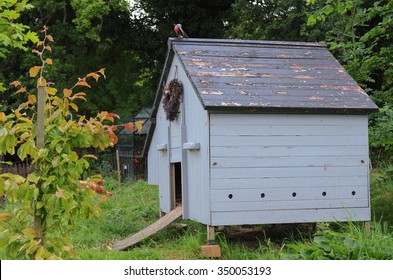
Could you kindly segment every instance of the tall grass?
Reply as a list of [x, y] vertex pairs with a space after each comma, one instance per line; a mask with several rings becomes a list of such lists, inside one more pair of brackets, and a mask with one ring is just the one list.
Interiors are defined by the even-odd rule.
[[[387, 169], [380, 171], [373, 170], [371, 181], [371, 202], [372, 212], [375, 217], [370, 232], [366, 231], [362, 223], [320, 223], [316, 229], [309, 225], [298, 225], [294, 226], [278, 225], [243, 227], [225, 227], [216, 231], [216, 240], [222, 251], [222, 259], [358, 259], [393, 259], [393, 243], [392, 228], [387, 225], [393, 225], [393, 181], [391, 172]], [[77, 227], [70, 234], [77, 250], [79, 259], [96, 260], [114, 260], [125, 259], [129, 260], [190, 259], [203, 259], [200, 250], [200, 246], [206, 243], [206, 226], [189, 220], [181, 220], [140, 243], [127, 251], [116, 251], [111, 249], [115, 240], [122, 239], [143, 229], [158, 219], [160, 214], [157, 187], [149, 185], [144, 181], [139, 181], [135, 183], [125, 183], [119, 188], [116, 180], [108, 179], [105, 186], [115, 194], [102, 203], [102, 217], [96, 220], [80, 221]], [[0, 259], [6, 259], [4, 248], [0, 248]]]

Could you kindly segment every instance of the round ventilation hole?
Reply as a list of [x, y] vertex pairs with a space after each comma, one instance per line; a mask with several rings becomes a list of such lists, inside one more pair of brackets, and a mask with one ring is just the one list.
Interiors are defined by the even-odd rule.
[[292, 195], [294, 197], [296, 197], [297, 193], [296, 195], [296, 192], [293, 192]]
[[261, 198], [264, 198], [265, 197], [265, 193], [261, 193]]
[[231, 195], [230, 193], [228, 196], [229, 199], [232, 199], [233, 197], [232, 193]]
[[355, 196], [356, 194], [356, 192], [354, 191], [352, 191], [352, 195]]
[[326, 192], [322, 192], [322, 196], [326, 196], [328, 194]]

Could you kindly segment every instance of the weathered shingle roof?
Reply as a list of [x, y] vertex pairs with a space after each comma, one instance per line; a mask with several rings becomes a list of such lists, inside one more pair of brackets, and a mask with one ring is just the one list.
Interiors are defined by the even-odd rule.
[[348, 74], [323, 44], [311, 43], [213, 39], [184, 39], [170, 38], [168, 42], [169, 46], [169, 58], [177, 53], [205, 109], [217, 111], [224, 110], [231, 110], [270, 112], [338, 113], [365, 113], [377, 110], [377, 107], [367, 95]]
[[148, 150], [155, 125], [155, 117], [161, 102], [163, 87], [167, 79], [173, 57], [177, 54], [205, 110], [214, 111], [280, 113], [310, 113], [333, 114], [365, 114], [378, 110], [377, 106], [344, 69], [328, 50], [326, 45], [316, 43], [215, 39], [169, 38], [167, 56], [153, 108], [150, 131], [145, 145], [144, 154]]

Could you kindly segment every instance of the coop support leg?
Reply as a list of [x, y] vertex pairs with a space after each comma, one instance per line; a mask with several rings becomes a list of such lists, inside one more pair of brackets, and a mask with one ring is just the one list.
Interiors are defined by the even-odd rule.
[[370, 233], [371, 231], [371, 221], [365, 221], [364, 224], [365, 229], [367, 233]]
[[215, 243], [215, 227], [213, 226], [207, 225], [207, 241], [208, 245], [214, 245]]
[[221, 256], [221, 252], [220, 247], [216, 244], [215, 243], [215, 227], [213, 226], [207, 225], [207, 244], [201, 246], [201, 252], [204, 257], [213, 258], [220, 258]]

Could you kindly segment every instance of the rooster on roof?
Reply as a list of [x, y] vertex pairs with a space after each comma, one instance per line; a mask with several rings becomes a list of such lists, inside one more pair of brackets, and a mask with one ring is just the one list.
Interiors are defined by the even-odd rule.
[[188, 36], [184, 31], [182, 28], [182, 25], [180, 24], [175, 24], [174, 26], [174, 30], [176, 34], [179, 38], [188, 38]]

